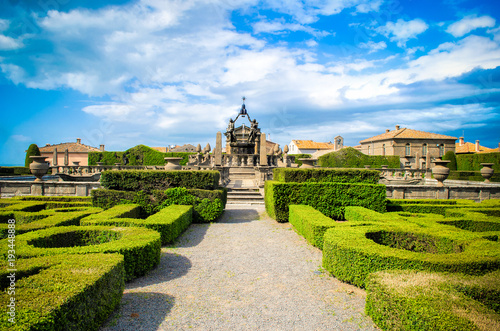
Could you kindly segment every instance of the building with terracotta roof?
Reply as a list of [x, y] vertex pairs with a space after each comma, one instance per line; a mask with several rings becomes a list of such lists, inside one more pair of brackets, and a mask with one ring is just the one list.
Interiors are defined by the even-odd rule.
[[343, 139], [340, 135], [334, 138], [334, 143], [330, 142], [315, 142], [311, 140], [292, 140], [289, 145], [289, 155], [298, 154], [311, 154], [315, 153], [319, 151], [331, 152], [336, 151], [343, 148]]
[[393, 131], [387, 129], [385, 133], [360, 141], [361, 147], [361, 152], [368, 155], [395, 155], [400, 156], [402, 166], [409, 164], [413, 168], [425, 168], [427, 154], [431, 159], [443, 156], [446, 152], [451, 151], [455, 152], [455, 145], [456, 137], [433, 133], [404, 128], [397, 125]]
[[464, 154], [483, 153], [487, 153], [498, 152], [498, 149], [493, 149], [482, 146], [479, 144], [479, 140], [476, 140], [474, 144], [469, 142], [464, 142], [464, 137], [460, 137], [458, 143], [456, 143], [455, 149], [455, 153], [458, 154]]
[[100, 145], [100, 148], [89, 146], [81, 143], [81, 139], [77, 137], [76, 142], [69, 142], [57, 144], [52, 145], [48, 144], [45, 146], [39, 148], [41, 155], [46, 157], [51, 166], [57, 165], [61, 166], [68, 165], [72, 165], [76, 162], [83, 166], [88, 166], [88, 156], [89, 152], [97, 152], [104, 151], [104, 145]]
[[181, 146], [177, 145], [167, 150], [169, 152], [196, 152], [196, 147], [190, 144], [185, 144]]

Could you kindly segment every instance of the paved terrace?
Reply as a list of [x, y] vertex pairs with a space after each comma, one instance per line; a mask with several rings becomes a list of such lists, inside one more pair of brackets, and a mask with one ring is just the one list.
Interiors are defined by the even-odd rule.
[[220, 221], [212, 224], [194, 224], [181, 236], [173, 247], [163, 247], [160, 265], [145, 276], [127, 284], [120, 306], [101, 330], [232, 330], [373, 330], [377, 329], [369, 317], [364, 314], [365, 291], [343, 283], [328, 275], [321, 267], [322, 253], [293, 231], [290, 224], [279, 224], [267, 216], [263, 206], [237, 205], [228, 205]]

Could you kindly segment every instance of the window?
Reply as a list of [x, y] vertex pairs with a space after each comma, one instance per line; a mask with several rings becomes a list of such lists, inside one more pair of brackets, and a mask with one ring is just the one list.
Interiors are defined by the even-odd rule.
[[370, 155], [370, 146], [368, 146], [368, 155]]
[[427, 152], [427, 146], [428, 148], [427, 144], [424, 143], [422, 146], [422, 156], [426, 156]]
[[440, 157], [444, 156], [444, 146], [445, 145], [441, 144], [439, 146], [439, 155]]
[[382, 155], [384, 155], [385, 157], [386, 153], [386, 147], [384, 143], [382, 146]]
[[408, 142], [405, 146], [405, 155], [407, 156], [411, 155], [410, 152], [410, 145]]

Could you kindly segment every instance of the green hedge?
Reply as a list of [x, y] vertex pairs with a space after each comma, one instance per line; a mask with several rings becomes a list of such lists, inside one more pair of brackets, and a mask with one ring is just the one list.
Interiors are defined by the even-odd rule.
[[273, 180], [281, 182], [296, 182], [300, 183], [305, 182], [328, 182], [351, 183], [356, 183], [377, 184], [380, 179], [380, 172], [375, 170], [355, 169], [307, 169], [275, 168], [273, 171]]
[[183, 158], [180, 162], [181, 165], [186, 165], [188, 161], [189, 155], [197, 153], [180, 152], [178, 153], [167, 152], [167, 153], [160, 152], [144, 145], [138, 145], [123, 152], [90, 152], [88, 158], [89, 165], [95, 165], [99, 162], [102, 162], [106, 165], [113, 165], [117, 163], [124, 165], [126, 160], [127, 165], [161, 166], [165, 164], [164, 157], [179, 157]]
[[124, 263], [123, 256], [119, 254], [90, 254], [83, 258], [79, 255], [64, 255], [16, 260], [15, 309], [15, 324], [8, 320], [11, 317], [7, 313], [7, 305], [11, 297], [5, 289], [9, 287], [7, 265], [4, 261], [0, 270], [1, 287], [0, 300], [3, 304], [4, 310], [0, 318], [0, 329], [16, 331], [35, 330], [97, 330], [120, 302], [124, 288]]
[[[484, 182], [485, 179], [482, 176], [479, 171], [450, 171], [450, 173], [447, 179], [450, 180], [458, 180], [473, 181]], [[492, 177], [489, 180], [492, 182], [500, 182], [500, 173], [494, 173]]]
[[265, 203], [267, 214], [279, 222], [288, 222], [288, 206], [292, 204], [305, 204], [313, 207], [328, 217], [338, 220], [344, 220], [344, 210], [346, 206], [360, 206], [381, 212], [386, 212], [386, 190], [384, 185], [374, 184], [342, 183], [284, 183], [273, 181], [265, 181]]
[[105, 189], [95, 189], [91, 191], [92, 205], [99, 208], [108, 209], [116, 205], [120, 204], [123, 200], [127, 200], [132, 201], [136, 195], [136, 192], [130, 191], [124, 191]]
[[404, 200], [390, 199], [387, 207], [387, 211], [392, 212], [426, 213], [445, 215], [449, 209], [472, 208], [474, 209], [479, 208], [500, 208], [500, 200], [496, 199], [486, 200], [480, 203], [476, 203], [471, 200], [451, 200], [415, 199], [406, 199]]
[[424, 226], [410, 222], [405, 223], [388, 218], [387, 222], [371, 225], [363, 225], [355, 221], [350, 221], [327, 230], [324, 237], [323, 252], [323, 266], [334, 276], [343, 281], [351, 283], [357, 286], [364, 287], [367, 276], [373, 272], [389, 269], [410, 269], [436, 271], [460, 272], [465, 274], [478, 275], [500, 268], [500, 244], [480, 237], [470, 232], [445, 225], [431, 224]]
[[457, 274], [450, 274], [407, 271], [393, 271], [378, 271], [368, 276], [367, 285], [366, 312], [382, 330], [496, 330], [500, 330], [500, 271], [492, 272], [480, 277], [468, 276]]
[[[97, 217], [83, 219], [80, 224], [83, 226], [94, 225], [134, 226], [141, 227], [145, 227], [159, 232], [161, 236], [161, 241], [163, 245], [171, 243], [187, 229], [192, 222], [193, 214], [193, 206], [185, 206], [171, 205], [144, 220], [131, 218], [114, 218], [106, 217], [103, 212], [99, 215], [94, 215]], [[109, 210], [111, 210], [122, 206], [116, 206]]]
[[220, 175], [218, 171], [129, 171], [102, 171], [100, 181], [102, 186], [107, 189], [131, 191], [143, 191], [150, 194], [153, 190], [164, 190], [171, 187], [181, 187], [203, 189], [217, 189]]
[[224, 209], [227, 203], [227, 188], [221, 187], [220, 188], [212, 190], [194, 189], [188, 189], [188, 192], [192, 195], [201, 199], [210, 199], [208, 200], [213, 201], [216, 199], [220, 199], [224, 207]]
[[12, 198], [12, 200], [30, 201], [55, 202], [85, 202], [90, 203], [91, 201], [91, 197], [87, 197], [67, 196], [17, 196]]
[[2, 207], [2, 211], [6, 212], [11, 211], [18, 211], [33, 212], [37, 212], [46, 209], [46, 202], [40, 201], [21, 201], [17, 203], [13, 203], [6, 206]]
[[298, 165], [299, 167], [302, 166], [303, 162], [300, 160], [298, 159], [305, 158], [312, 158], [312, 155], [310, 154], [291, 154], [289, 155], [294, 157], [294, 163]]
[[494, 163], [493, 170], [494, 168], [495, 173], [500, 173], [500, 153], [496, 152], [494, 153], [486, 153], [464, 154], [460, 154], [456, 155], [457, 163], [457, 170], [462, 171], [478, 171], [482, 169], [481, 163]]
[[87, 208], [83, 210], [76, 210], [66, 209], [66, 211], [55, 209], [33, 213], [23, 212], [0, 212], [0, 239], [7, 238], [9, 226], [8, 220], [13, 219], [17, 222], [15, 226], [16, 233], [20, 234], [33, 231], [58, 226], [63, 226], [78, 225], [81, 219], [92, 214], [102, 211], [100, 208]]
[[17, 176], [28, 175], [32, 175], [30, 170], [29, 167], [14, 166], [10, 167], [1, 166], [0, 169], [0, 176]]
[[124, 204], [122, 205], [117, 205], [111, 208], [92, 215], [87, 216], [83, 221], [90, 220], [97, 220], [119, 218], [139, 218], [141, 214], [141, 206], [134, 204]]
[[[144, 228], [134, 227], [88, 226], [84, 227], [78, 226], [69, 226], [65, 227], [56, 227], [30, 232], [16, 236], [16, 258], [27, 258], [41, 256], [68, 254], [111, 253], [119, 253], [124, 255], [126, 280], [130, 280], [145, 274], [159, 263], [161, 251], [161, 241], [159, 232]], [[6, 238], [0, 242], [0, 251], [4, 257], [7, 256], [8, 243]]]
[[351, 147], [347, 147], [335, 152], [326, 154], [319, 157], [318, 163], [321, 167], [338, 168], [362, 168], [366, 165], [369, 165], [373, 168], [381, 168], [382, 165], [387, 165], [391, 168], [400, 168], [400, 160], [399, 156], [388, 156], [366, 155], [359, 151]]
[[330, 228], [335, 226], [336, 222], [310, 206], [298, 205], [289, 205], [289, 221], [294, 227], [297, 232], [301, 235], [312, 245], [321, 249], [323, 248], [323, 241], [324, 233]]

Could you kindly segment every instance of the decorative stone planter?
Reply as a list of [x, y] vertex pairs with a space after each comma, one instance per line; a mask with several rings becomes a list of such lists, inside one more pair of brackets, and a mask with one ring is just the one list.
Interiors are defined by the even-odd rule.
[[73, 165], [77, 167], [80, 165], [80, 161], [73, 161]]
[[166, 157], [163, 159], [167, 162], [168, 162], [165, 166], [165, 170], [181, 170], [182, 168], [181, 164], [180, 166], [180, 161], [184, 158], [178, 157]]
[[314, 162], [318, 161], [316, 160], [318, 159], [308, 158], [300, 158], [299, 161], [302, 161], [302, 165], [298, 168], [315, 168]]
[[438, 181], [437, 186], [439, 187], [443, 187], [444, 185], [444, 180], [448, 177], [450, 170], [446, 165], [451, 161], [447, 160], [443, 160], [439, 158], [437, 158], [434, 162], [436, 167], [432, 168], [432, 173], [435, 179]]
[[42, 177], [46, 174], [49, 168], [49, 164], [45, 161], [46, 157], [40, 156], [30, 156], [30, 157], [33, 161], [30, 165], [29, 167], [31, 172], [34, 176], [36, 176], [35, 182], [38, 181], [42, 181]]
[[369, 165], [364, 165], [364, 168], [368, 169], [372, 166]]
[[482, 176], [485, 180], [484, 182], [486, 183], [490, 183], [490, 180], [489, 180], [492, 176], [494, 172], [494, 169], [491, 167], [495, 164], [493, 163], [482, 163], [480, 164], [484, 167], [480, 170], [480, 172]]

